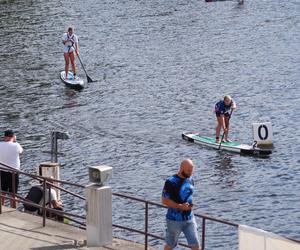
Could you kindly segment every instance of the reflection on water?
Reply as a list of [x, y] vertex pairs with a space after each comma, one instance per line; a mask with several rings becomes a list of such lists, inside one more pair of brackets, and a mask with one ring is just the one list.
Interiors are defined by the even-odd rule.
[[215, 159], [213, 160], [212, 161], [212, 165], [214, 168], [213, 174], [212, 178], [214, 178], [216, 184], [222, 184], [226, 186], [226, 188], [230, 189], [231, 188], [235, 185], [236, 181], [237, 175], [238, 174], [233, 161], [232, 159], [233, 155], [226, 152], [219, 151], [216, 155]]

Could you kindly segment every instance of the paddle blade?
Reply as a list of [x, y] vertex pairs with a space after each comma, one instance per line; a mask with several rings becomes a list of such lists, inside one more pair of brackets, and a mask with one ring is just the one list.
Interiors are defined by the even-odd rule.
[[87, 82], [89, 83], [93, 82], [93, 81], [87, 74]]

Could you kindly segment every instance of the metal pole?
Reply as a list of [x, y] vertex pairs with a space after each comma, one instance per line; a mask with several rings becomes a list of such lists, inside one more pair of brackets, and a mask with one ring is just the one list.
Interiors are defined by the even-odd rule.
[[54, 140], [54, 133], [52, 130], [51, 135], [51, 148], [50, 152], [51, 156], [51, 162], [53, 162], [53, 154]]
[[13, 200], [10, 200], [11, 205], [12, 203], [12, 208], [16, 208], [15, 193], [16, 190], [15, 189], [16, 182], [15, 177], [16, 175], [14, 171], [12, 173], [12, 196]]
[[[49, 185], [48, 193], [49, 191], [48, 196], [48, 205], [50, 209], [51, 207], [51, 185]], [[52, 213], [50, 211], [48, 217], [51, 218], [52, 217]]]
[[46, 179], [43, 178], [43, 227], [45, 227], [46, 223], [46, 212], [45, 207], [46, 191]]
[[53, 131], [51, 134], [51, 162], [55, 162], [56, 164], [57, 160], [57, 150], [58, 152], [57, 145], [57, 132]]
[[149, 205], [147, 201], [145, 203], [145, 250], [149, 249], [148, 248], [148, 205]]
[[57, 138], [57, 132], [55, 132], [54, 135], [55, 135], [54, 140], [55, 138], [54, 145], [54, 162], [57, 163], [58, 161], [57, 157], [58, 159], [58, 153]]
[[51, 162], [54, 162], [54, 133], [56, 132], [52, 131], [51, 134]]
[[201, 250], [204, 250], [205, 248], [205, 228], [206, 220], [204, 217], [202, 220], [202, 239]]
[[1, 186], [2, 188], [1, 180], [1, 176], [2, 172], [0, 169], [0, 192], [1, 196], [0, 201], [0, 214], [2, 214], [2, 189]]

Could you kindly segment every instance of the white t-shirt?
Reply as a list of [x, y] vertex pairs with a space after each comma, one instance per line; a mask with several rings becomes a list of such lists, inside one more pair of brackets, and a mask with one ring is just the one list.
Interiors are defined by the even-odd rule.
[[[51, 190], [50, 199], [51, 201], [55, 201], [56, 200], [57, 202], [57, 196], [56, 192], [52, 187]], [[48, 205], [50, 205], [46, 203], [49, 203], [49, 190], [50, 189], [46, 188], [45, 195], [45, 204]], [[43, 206], [43, 197], [39, 203], [40, 206]], [[40, 209], [40, 213], [42, 213], [42, 211], [44, 210]], [[52, 204], [51, 203], [51, 208], [53, 208]]]
[[23, 151], [23, 149], [19, 143], [15, 142], [0, 142], [0, 162], [14, 168], [19, 170], [20, 168], [20, 160], [19, 153], [20, 155]]
[[78, 38], [75, 34], [71, 34], [73, 35], [71, 36], [70, 37], [68, 33], [64, 33], [62, 39], [63, 43], [64, 41], [68, 41], [64, 44], [64, 53], [71, 52], [75, 51], [74, 50], [74, 46], [76, 49], [76, 47], [78, 43]]
[[[57, 196], [55, 189], [51, 188], [50, 200], [52, 201], [56, 201], [55, 200], [57, 201]], [[46, 205], [49, 201], [49, 190], [50, 189], [46, 188], [45, 195], [45, 203]], [[40, 205], [42, 206], [43, 204], [43, 200], [42, 198], [39, 204]]]

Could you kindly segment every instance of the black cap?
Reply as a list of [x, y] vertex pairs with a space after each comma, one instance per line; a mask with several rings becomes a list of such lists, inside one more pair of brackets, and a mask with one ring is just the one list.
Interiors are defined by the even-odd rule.
[[9, 129], [10, 130], [6, 130], [4, 133], [4, 136], [7, 137], [13, 137], [14, 135], [14, 131]]

